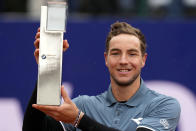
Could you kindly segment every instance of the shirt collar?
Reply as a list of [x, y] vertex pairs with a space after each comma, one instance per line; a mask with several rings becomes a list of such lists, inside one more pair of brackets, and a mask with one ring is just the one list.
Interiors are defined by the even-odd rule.
[[106, 102], [107, 100], [106, 105], [109, 106], [110, 106], [116, 103], [117, 103], [117, 102], [113, 95], [111, 86], [110, 84], [108, 91], [106, 93]]
[[[143, 97], [146, 93], [148, 90], [148, 89], [145, 85], [142, 79], [141, 78], [141, 82], [140, 87], [137, 91], [128, 101], [123, 104], [125, 104], [129, 106], [135, 106], [139, 105], [142, 101], [144, 97]], [[110, 85], [108, 90], [105, 95], [106, 95], [106, 102], [107, 100], [106, 105], [109, 106], [110, 106], [116, 103], [118, 103], [118, 102], [114, 97], [112, 91], [111, 85]]]

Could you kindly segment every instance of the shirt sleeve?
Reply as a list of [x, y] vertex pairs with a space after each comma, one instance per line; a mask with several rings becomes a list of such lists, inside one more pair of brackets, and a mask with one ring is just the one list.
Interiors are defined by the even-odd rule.
[[153, 131], [175, 131], [177, 124], [179, 120], [180, 114], [181, 111], [180, 106], [177, 100], [173, 98], [169, 97], [160, 98], [159, 96], [159, 98], [155, 98], [147, 107], [145, 111], [145, 113], [144, 117], [141, 121], [138, 127], [136, 128], [144, 128], [149, 129]]
[[76, 104], [76, 105], [78, 108], [84, 112], [85, 112], [84, 105], [84, 104], [89, 102], [88, 101], [89, 96], [85, 95], [81, 95], [83, 96], [79, 96], [71, 100]]

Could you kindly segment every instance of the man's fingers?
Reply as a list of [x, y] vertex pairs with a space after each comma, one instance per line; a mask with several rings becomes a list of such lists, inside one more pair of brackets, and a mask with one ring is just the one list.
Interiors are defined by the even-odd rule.
[[39, 58], [39, 49], [35, 49], [34, 54], [37, 64], [38, 64], [39, 60], [38, 62]]
[[44, 112], [55, 111], [57, 111], [59, 107], [57, 106], [53, 106], [41, 105], [33, 104], [32, 107], [33, 107]]
[[37, 32], [40, 32], [40, 26], [37, 30]]
[[[39, 48], [40, 38], [40, 33], [38, 32], [35, 37], [36, 40], [34, 41], [34, 45], [37, 50]], [[63, 43], [63, 51], [65, 51], [69, 48], [69, 44], [67, 40], [64, 40]]]
[[64, 88], [64, 86], [61, 86], [61, 94], [65, 102], [70, 103], [71, 101], [71, 100], [68, 95]]
[[36, 39], [40, 38], [40, 32], [37, 32], [35, 38]]
[[39, 56], [39, 49], [35, 49], [34, 54], [34, 56]]
[[63, 51], [65, 51], [69, 48], [69, 44], [67, 40], [64, 40], [63, 43]]
[[39, 47], [40, 39], [36, 39], [34, 42], [34, 45], [37, 50]]

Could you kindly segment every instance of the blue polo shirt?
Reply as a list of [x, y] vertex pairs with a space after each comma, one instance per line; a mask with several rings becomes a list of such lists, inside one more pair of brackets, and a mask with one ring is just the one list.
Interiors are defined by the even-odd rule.
[[[140, 87], [134, 96], [130, 98], [127, 102], [118, 102], [114, 97], [110, 86], [108, 90], [101, 94], [96, 96], [90, 96], [82, 95], [72, 100], [77, 106], [81, 110], [90, 117], [100, 123], [104, 125], [118, 129], [122, 131], [136, 131], [136, 129], [140, 127], [144, 127], [152, 130], [153, 131], [175, 131], [175, 129], [179, 120], [180, 112], [180, 106], [176, 99], [158, 93], [147, 88], [144, 83], [142, 79]], [[74, 131], [72, 130], [80, 131], [80, 129], [75, 129], [72, 125], [64, 124], [65, 128], [69, 131], [69, 130]]]

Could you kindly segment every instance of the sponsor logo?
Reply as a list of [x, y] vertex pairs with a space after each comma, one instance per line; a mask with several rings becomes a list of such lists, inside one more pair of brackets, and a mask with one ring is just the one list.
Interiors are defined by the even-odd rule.
[[142, 122], [140, 121], [144, 118], [139, 118], [133, 119], [132, 117], [131, 121], [132, 120], [138, 125]]
[[164, 126], [165, 129], [168, 129], [169, 128], [169, 124], [167, 120], [165, 119], [160, 119], [160, 123]]

